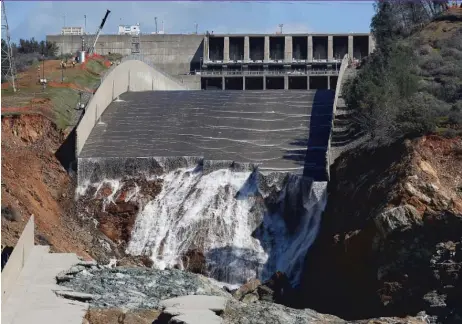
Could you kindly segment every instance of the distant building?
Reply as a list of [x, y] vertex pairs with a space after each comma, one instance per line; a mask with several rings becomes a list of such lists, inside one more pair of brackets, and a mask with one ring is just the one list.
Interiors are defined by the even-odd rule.
[[140, 28], [139, 24], [135, 25], [119, 25], [119, 30], [118, 34], [121, 35], [139, 35], [140, 33]]
[[83, 35], [84, 33], [83, 27], [62, 27], [62, 31], [61, 34], [64, 35]]

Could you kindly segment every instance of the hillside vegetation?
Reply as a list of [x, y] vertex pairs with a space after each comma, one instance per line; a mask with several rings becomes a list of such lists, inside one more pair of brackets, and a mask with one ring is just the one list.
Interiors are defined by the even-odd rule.
[[388, 144], [402, 138], [410, 138], [434, 132], [451, 137], [461, 135], [462, 113], [462, 10], [458, 9], [444, 12], [429, 9], [424, 2], [377, 2], [376, 13], [370, 26], [376, 39], [376, 50], [362, 65], [357, 77], [346, 84], [344, 93], [347, 105], [357, 110], [357, 123], [372, 138], [368, 143], [374, 146]]
[[[103, 58], [89, 58], [85, 64], [78, 63], [74, 68], [70, 67], [62, 70], [60, 66], [60, 60], [44, 60], [35, 63], [16, 75], [16, 82], [17, 92], [14, 92], [8, 83], [2, 83], [2, 115], [19, 114], [37, 112], [50, 116], [61, 130], [74, 125], [77, 120], [79, 112], [76, 109], [79, 101], [86, 102], [89, 100], [91, 94], [99, 85], [101, 81], [100, 75], [108, 68], [108, 62]], [[37, 81], [41, 78], [47, 79], [47, 85], [45, 88]]]

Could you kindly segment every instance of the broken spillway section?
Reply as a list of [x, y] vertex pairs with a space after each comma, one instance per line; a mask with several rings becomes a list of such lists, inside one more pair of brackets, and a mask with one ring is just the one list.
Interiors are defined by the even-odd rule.
[[[325, 207], [327, 182], [317, 182], [294, 174], [279, 172], [260, 172], [257, 166], [236, 163], [204, 161], [199, 158], [159, 159], [148, 158], [131, 160], [85, 159], [79, 162], [79, 187], [77, 193], [81, 203], [92, 204], [92, 200], [102, 199], [103, 203], [97, 206], [104, 213], [117, 205], [132, 204], [133, 219], [124, 234], [127, 239], [125, 250], [130, 255], [150, 257], [155, 268], [176, 268], [192, 270], [231, 285], [240, 285], [252, 278], [268, 279], [275, 271], [285, 272], [295, 285], [298, 281], [305, 255], [317, 235], [322, 211]], [[92, 209], [84, 208], [80, 212], [91, 218]], [[94, 217], [93, 222], [98, 226], [98, 219]]]

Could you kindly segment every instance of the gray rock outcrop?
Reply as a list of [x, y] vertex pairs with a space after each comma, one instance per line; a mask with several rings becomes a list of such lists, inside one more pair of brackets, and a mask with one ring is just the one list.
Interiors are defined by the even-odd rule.
[[[66, 280], [59, 282], [60, 285], [71, 289], [77, 292], [82, 292], [95, 296], [90, 303], [92, 307], [119, 307], [143, 309], [157, 309], [161, 308], [160, 301], [166, 299], [187, 295], [201, 295], [220, 296], [232, 298], [227, 292], [214, 284], [206, 277], [174, 269], [170, 270], [161, 270], [142, 268], [115, 268], [111, 269], [94, 267], [90, 268], [81, 267], [82, 271], [75, 273], [76, 267], [73, 267], [71, 274], [65, 273]], [[69, 280], [69, 276], [74, 277]]]

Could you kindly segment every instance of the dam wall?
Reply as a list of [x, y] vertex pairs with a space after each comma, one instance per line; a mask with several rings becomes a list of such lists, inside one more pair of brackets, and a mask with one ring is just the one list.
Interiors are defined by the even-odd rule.
[[123, 93], [130, 92], [153, 90], [184, 90], [184, 87], [175, 80], [164, 73], [142, 61], [133, 59], [127, 59], [117, 66], [108, 71], [104, 77], [100, 86], [88, 104], [84, 114], [77, 128], [76, 155], [79, 156], [84, 144], [95, 126], [101, 122], [100, 118], [103, 113], [110, 104]]
[[[148, 60], [167, 73], [173, 75], [179, 75], [186, 74], [193, 70], [198, 70], [200, 67], [200, 61], [203, 54], [203, 35], [149, 34], [147, 35], [140, 35], [139, 39], [140, 43], [140, 53]], [[132, 35], [101, 35], [98, 40], [95, 47], [95, 53], [102, 55], [106, 55], [110, 53], [116, 53], [126, 56], [132, 53]], [[46, 35], [46, 41], [55, 42], [59, 49], [57, 53], [61, 53], [61, 49], [64, 54], [71, 53], [75, 53], [82, 49], [82, 36], [86, 46], [93, 40], [93, 35]]]
[[144, 173], [165, 173], [180, 167], [194, 167], [200, 163], [205, 173], [220, 167], [251, 171], [257, 164], [260, 172], [286, 172], [305, 175], [318, 181], [326, 181], [326, 153], [331, 129], [334, 94], [333, 90], [287, 91], [269, 91], [149, 91], [127, 92], [120, 95], [120, 100], [111, 101], [103, 113], [98, 109], [102, 122], [96, 122], [89, 136], [77, 130], [78, 142], [79, 184], [88, 179], [94, 182], [123, 175], [135, 176]]
[[[369, 33], [338, 33], [336, 34], [210, 34], [205, 35], [191, 34], [142, 34], [138, 36], [109, 34], [100, 36], [95, 47], [95, 52], [102, 55], [117, 53], [125, 56], [134, 53], [140, 54], [158, 68], [179, 80], [186, 89], [197, 90], [273, 90], [280, 89], [290, 90], [335, 89], [338, 78], [340, 65], [344, 56], [348, 55], [352, 60], [359, 61], [373, 52], [375, 48], [375, 38]], [[94, 41], [94, 35], [47, 35], [47, 41], [54, 42], [62, 53], [75, 53], [82, 49], [82, 43], [86, 44], [85, 48]]]

